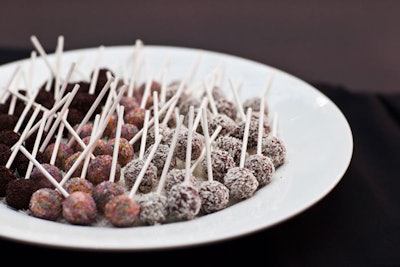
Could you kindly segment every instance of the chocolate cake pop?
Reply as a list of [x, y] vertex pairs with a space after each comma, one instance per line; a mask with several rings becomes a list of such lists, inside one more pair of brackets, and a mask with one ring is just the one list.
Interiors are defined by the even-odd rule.
[[29, 206], [30, 199], [32, 195], [38, 188], [36, 184], [33, 180], [29, 179], [14, 179], [9, 181], [6, 189], [5, 200], [7, 205], [17, 210], [28, 210]]
[[17, 177], [12, 170], [8, 168], [3, 165], [0, 165], [0, 197], [4, 197], [6, 193], [6, 189], [8, 184], [11, 180], [17, 179]]
[[[94, 184], [98, 184], [109, 179], [111, 173], [112, 157], [113, 156], [107, 155], [98, 155], [93, 159], [91, 160], [87, 169], [87, 176], [86, 178]], [[116, 182], [120, 180], [121, 168], [120, 164], [117, 163], [117, 166], [115, 172], [115, 180]]]

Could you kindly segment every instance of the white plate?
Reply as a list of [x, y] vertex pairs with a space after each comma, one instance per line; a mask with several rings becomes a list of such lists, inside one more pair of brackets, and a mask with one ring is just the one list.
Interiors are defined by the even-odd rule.
[[[351, 160], [353, 145], [352, 133], [346, 118], [334, 103], [319, 91], [307, 83], [285, 72], [269, 66], [235, 56], [197, 49], [148, 45], [144, 47], [149, 68], [156, 74], [166, 60], [170, 58], [169, 79], [182, 78], [198, 56], [201, 55], [200, 64], [193, 81], [201, 79], [220, 63], [224, 62], [226, 67], [225, 75], [235, 81], [241, 78], [244, 82], [241, 94], [243, 100], [251, 96], [258, 95], [272, 69], [276, 72], [272, 86], [268, 94], [268, 103], [271, 111], [279, 113], [279, 134], [287, 149], [287, 162], [277, 170], [271, 183], [258, 191], [250, 198], [218, 212], [187, 221], [156, 226], [142, 226], [126, 228], [119, 228], [95, 226], [76, 226], [35, 218], [8, 208], [4, 202], [0, 203], [0, 236], [6, 238], [18, 241], [55, 247], [66, 248], [106, 250], [144, 250], [185, 247], [235, 238], [271, 227], [295, 216], [309, 208], [329, 193], [338, 183], [346, 171]], [[64, 52], [62, 57], [61, 72], [65, 75], [71, 63], [82, 59], [79, 73], [86, 76], [92, 68], [98, 52], [98, 47]], [[122, 61], [132, 54], [133, 46], [105, 47], [101, 64], [119, 72]], [[21, 65], [25, 73], [29, 73], [30, 61], [27, 59], [0, 66], [0, 78], [3, 88], [17, 65]], [[38, 58], [34, 66], [35, 74], [33, 84], [41, 85], [51, 72], [42, 59]], [[56, 57], [51, 54], [48, 59], [53, 63]], [[226, 82], [224, 88], [229, 88]]]

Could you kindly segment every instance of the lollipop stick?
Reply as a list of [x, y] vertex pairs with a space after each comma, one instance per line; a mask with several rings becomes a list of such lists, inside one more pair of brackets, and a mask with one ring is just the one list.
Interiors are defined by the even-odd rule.
[[184, 115], [180, 115], [177, 124], [176, 129], [175, 127], [173, 138], [170, 145], [169, 150], [163, 169], [160, 177], [159, 184], [157, 189], [157, 193], [160, 194], [164, 186], [166, 178], [170, 165], [172, 158], [174, 155], [174, 153], [177, 142], [181, 127], [183, 123], [184, 117]]
[[113, 182], [114, 182], [115, 178], [117, 162], [118, 162], [119, 148], [120, 141], [121, 135], [121, 130], [123, 122], [124, 108], [124, 107], [122, 104], [119, 108], [117, 126], [116, 130], [115, 139], [113, 153], [113, 157], [112, 162], [110, 175], [109, 180]]
[[245, 126], [243, 139], [242, 144], [240, 162], [239, 167], [242, 168], [244, 167], [246, 154], [247, 150], [247, 146], [249, 133], [250, 124], [252, 111], [252, 108], [248, 108], [247, 111], [246, 121]]
[[144, 176], [147, 169], [150, 164], [159, 145], [161, 141], [163, 136], [161, 135], [159, 135], [156, 139], [156, 140], [148, 156], [145, 161], [143, 166], [137, 178], [136, 179], [134, 184], [132, 188], [129, 193], [129, 197], [132, 198], [136, 192]]
[[41, 172], [57, 189], [59, 191], [63, 194], [64, 197], [68, 197], [69, 195], [69, 194], [52, 176], [48, 172], [29, 152], [25, 147], [21, 146], [20, 149], [21, 152], [37, 167]]
[[10, 156], [5, 166], [8, 168], [10, 168], [19, 150], [26, 138], [26, 136], [29, 130], [37, 116], [40, 110], [41, 109], [36, 108], [33, 113], [28, 122], [27, 125], [21, 135], [19, 139], [13, 147], [14, 147]]
[[208, 180], [211, 181], [213, 180], [212, 170], [211, 159], [211, 145], [209, 133], [208, 126], [207, 114], [205, 109], [203, 109], [202, 114], [202, 123], [203, 131], [205, 139], [206, 158], [207, 164], [207, 168]]
[[[60, 127], [59, 127], [57, 135], [53, 149], [51, 156], [50, 163], [50, 164], [55, 165], [56, 160], [58, 152], [58, 151], [61, 141], [63, 134], [64, 128], [65, 128], [63, 123], [61, 123]], [[67, 109], [65, 113], [63, 115], [63, 119], [66, 119], [68, 115], [69, 110]]]
[[192, 147], [193, 131], [190, 129], [193, 129], [194, 106], [190, 106], [189, 109], [189, 115], [188, 130], [187, 143], [185, 169], [185, 181], [189, 181], [190, 173], [191, 157], [192, 151]]

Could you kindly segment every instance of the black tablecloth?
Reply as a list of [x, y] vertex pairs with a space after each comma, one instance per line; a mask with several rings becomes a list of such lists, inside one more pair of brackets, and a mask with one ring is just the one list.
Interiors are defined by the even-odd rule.
[[[318, 203], [297, 216], [275, 226], [246, 236], [216, 243], [185, 248], [155, 251], [129, 252], [103, 252], [58, 249], [32, 245], [0, 239], [0, 246], [8, 252], [6, 257], [2, 252], [2, 257], [15, 261], [25, 260], [39, 263], [44, 260], [50, 262], [50, 255], [54, 264], [66, 263], [75, 264], [82, 259], [93, 260], [118, 259], [125, 260], [127, 264], [173, 264], [178, 263], [182, 265], [222, 263], [232, 264], [256, 262], [265, 266], [400, 266], [400, 167], [400, 95], [382, 95], [378, 93], [353, 93], [344, 86], [328, 84], [321, 82], [310, 82], [330, 98], [343, 112], [351, 127], [354, 140], [354, 151], [350, 165], [342, 180], [329, 194]], [[0, 51], [0, 64], [17, 59], [30, 57], [27, 51]]]

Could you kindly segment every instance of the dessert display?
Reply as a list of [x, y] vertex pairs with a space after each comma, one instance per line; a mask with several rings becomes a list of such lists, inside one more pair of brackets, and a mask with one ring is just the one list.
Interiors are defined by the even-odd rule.
[[[272, 81], [272, 74], [267, 80], [265, 88], [260, 88], [261, 96], [242, 100], [238, 96], [242, 82], [234, 85], [230, 77], [225, 78], [222, 66], [218, 66], [197, 82], [193, 81], [201, 58], [195, 58], [192, 66], [178, 79], [168, 77], [168, 65], [164, 65], [159, 75], [147, 65], [144, 52], [145, 47], [140, 41], [136, 41], [133, 54], [122, 60], [119, 67], [101, 65], [101, 58], [106, 47], [100, 46], [89, 77], [82, 77], [79, 61], [71, 64], [66, 75], [60, 73], [63, 39], [59, 39], [54, 62], [50, 61], [37, 39], [33, 36], [32, 68], [28, 74], [18, 66], [7, 81], [1, 81], [3, 88], [0, 92], [0, 200], [11, 209], [24, 212], [28, 216], [64, 224], [106, 227], [129, 227], [148, 226], [192, 220], [230, 207], [239, 201], [245, 201], [273, 181], [276, 169], [286, 163], [286, 148], [278, 133], [278, 117], [268, 105], [267, 91]], [[31, 86], [37, 51], [49, 70], [49, 77], [38, 87]], [[230, 88], [224, 88], [223, 79], [229, 79]]]

